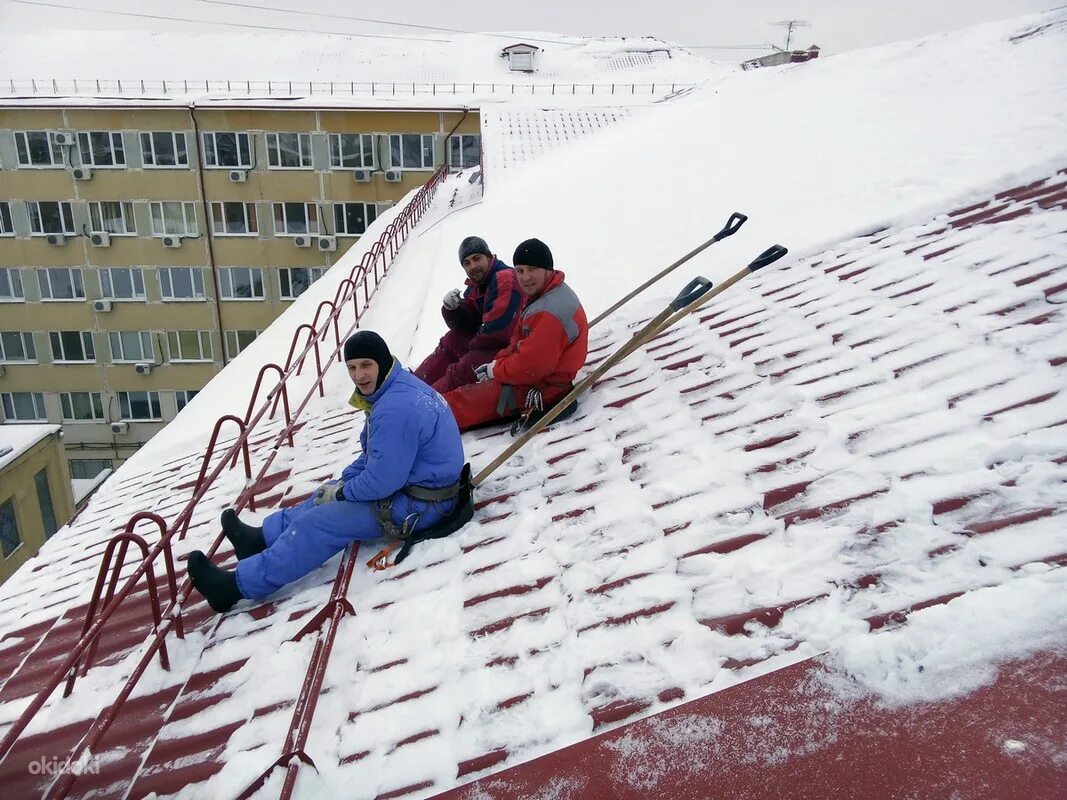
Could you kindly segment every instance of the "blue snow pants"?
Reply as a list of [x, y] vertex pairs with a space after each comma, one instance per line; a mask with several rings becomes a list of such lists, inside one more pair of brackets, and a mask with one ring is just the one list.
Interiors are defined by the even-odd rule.
[[[264, 520], [262, 526], [266, 550], [238, 562], [236, 576], [238, 587], [245, 598], [261, 600], [288, 584], [304, 576], [323, 564], [353, 541], [368, 541], [384, 536], [373, 503], [365, 502], [338, 501], [315, 506], [311, 497], [298, 505], [273, 513]], [[433, 503], [414, 503], [401, 494], [394, 502], [392, 517], [399, 527], [403, 524], [404, 515], [413, 509], [421, 512], [414, 530], [422, 530], [440, 521], [453, 507], [455, 500]]]

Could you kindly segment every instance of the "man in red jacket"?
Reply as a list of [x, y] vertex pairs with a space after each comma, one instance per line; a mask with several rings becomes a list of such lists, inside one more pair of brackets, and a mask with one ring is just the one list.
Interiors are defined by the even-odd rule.
[[464, 385], [477, 382], [474, 368], [493, 359], [497, 353], [506, 347], [517, 324], [524, 300], [513, 270], [491, 253], [485, 241], [479, 237], [469, 236], [463, 240], [459, 248], [459, 259], [467, 275], [466, 288], [462, 294], [455, 288], [444, 297], [442, 313], [449, 330], [432, 353], [413, 373], [442, 394]]
[[567, 394], [579, 369], [584, 365], [588, 350], [588, 321], [584, 310], [575, 293], [564, 281], [564, 273], [555, 270], [551, 251], [541, 240], [531, 239], [520, 244], [514, 253], [515, 275], [528, 300], [507, 349], [496, 355], [495, 359], [479, 366], [475, 371], [480, 381], [448, 392], [444, 396], [452, 410], [461, 431], [489, 422], [514, 418], [529, 409], [541, 411]]

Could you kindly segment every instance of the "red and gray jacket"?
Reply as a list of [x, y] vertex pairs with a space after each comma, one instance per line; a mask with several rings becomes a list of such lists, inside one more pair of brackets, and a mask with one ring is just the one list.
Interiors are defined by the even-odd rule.
[[588, 323], [585, 311], [573, 290], [565, 282], [564, 272], [554, 271], [539, 295], [529, 299], [508, 347], [496, 357], [493, 369], [493, 380], [506, 385], [523, 386], [570, 385], [584, 364], [588, 353]]
[[455, 309], [442, 308], [442, 316], [450, 329], [473, 336], [468, 345], [470, 351], [482, 350], [496, 352], [507, 346], [517, 325], [525, 299], [517, 281], [514, 270], [494, 256], [485, 280], [481, 285], [468, 279], [461, 304]]

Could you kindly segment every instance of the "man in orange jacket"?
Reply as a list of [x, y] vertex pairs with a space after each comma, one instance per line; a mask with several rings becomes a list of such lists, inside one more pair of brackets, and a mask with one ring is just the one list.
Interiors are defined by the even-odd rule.
[[579, 369], [584, 365], [588, 350], [588, 322], [584, 309], [573, 290], [565, 282], [564, 273], [555, 270], [551, 250], [537, 238], [521, 242], [515, 252], [513, 262], [517, 279], [528, 300], [507, 348], [500, 352], [493, 361], [479, 366], [475, 371], [480, 383], [463, 386], [444, 394], [462, 432], [486, 423], [513, 418], [529, 410], [541, 411], [568, 393]]

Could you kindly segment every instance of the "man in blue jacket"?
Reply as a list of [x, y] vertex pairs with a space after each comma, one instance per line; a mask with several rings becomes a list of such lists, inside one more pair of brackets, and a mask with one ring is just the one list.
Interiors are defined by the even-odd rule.
[[349, 373], [357, 388], [349, 403], [367, 415], [360, 439], [363, 453], [335, 479], [324, 483], [302, 504], [270, 514], [259, 528], [241, 522], [231, 508], [222, 514], [223, 529], [239, 560], [235, 573], [216, 567], [201, 550], [190, 554], [187, 564], [192, 583], [216, 612], [227, 612], [240, 598], [263, 599], [322, 565], [352, 542], [374, 539], [384, 535], [400, 538], [438, 523], [454, 506], [464, 459], [459, 431], [451, 411], [440, 395], [401, 366], [378, 334], [360, 330], [345, 342], [344, 355]]

